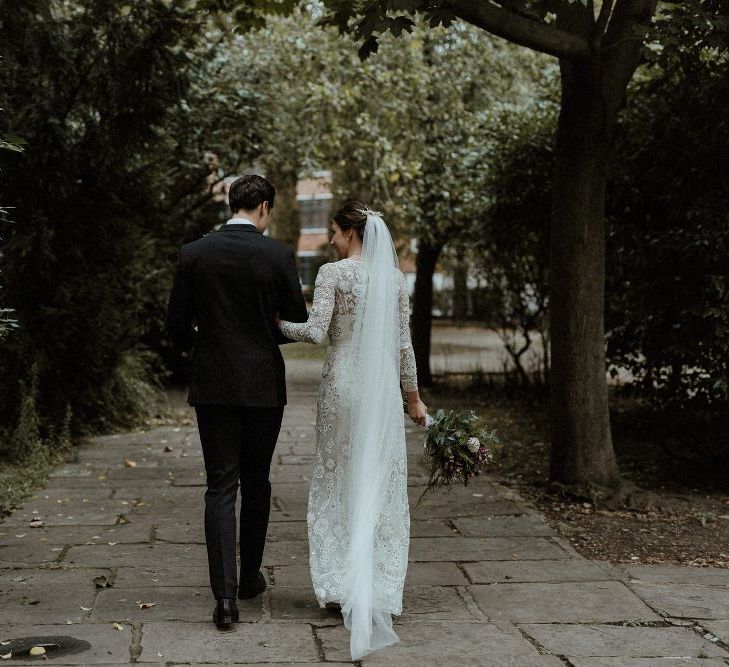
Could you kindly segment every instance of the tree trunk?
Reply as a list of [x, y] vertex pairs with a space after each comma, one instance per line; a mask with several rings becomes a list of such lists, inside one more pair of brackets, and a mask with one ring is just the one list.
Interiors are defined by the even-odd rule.
[[600, 82], [604, 74], [598, 61], [562, 63], [562, 103], [557, 138], [556, 161], [551, 218], [550, 294], [551, 350], [551, 480], [567, 485], [583, 487], [619, 485], [620, 478], [611, 439], [605, 357], [604, 320], [605, 247], [605, 206], [606, 172], [614, 118], [607, 117]]
[[443, 246], [420, 240], [416, 261], [416, 279], [414, 291], [412, 321], [412, 339], [417, 369], [419, 386], [429, 386], [433, 383], [430, 367], [431, 335], [433, 295], [433, 277], [438, 259]]
[[297, 175], [292, 172], [281, 172], [271, 169], [269, 178], [276, 188], [276, 193], [273, 218], [270, 231], [270, 236], [290, 245], [296, 250], [300, 233], [299, 217], [296, 205], [296, 197]]
[[[597, 22], [608, 26], [592, 56], [560, 61], [562, 90], [561, 109], [558, 128], [550, 232], [551, 442], [550, 480], [590, 492], [600, 487], [619, 487], [623, 485], [614, 453], [610, 428], [604, 335], [605, 233], [605, 197], [608, 163], [611, 156], [617, 114], [624, 102], [627, 87], [639, 62], [642, 44], [637, 28], [647, 25], [656, 8], [656, 0], [616, 0], [615, 4], [604, 4]], [[592, 4], [562, 4], [557, 21], [558, 27], [588, 37], [595, 29]]]

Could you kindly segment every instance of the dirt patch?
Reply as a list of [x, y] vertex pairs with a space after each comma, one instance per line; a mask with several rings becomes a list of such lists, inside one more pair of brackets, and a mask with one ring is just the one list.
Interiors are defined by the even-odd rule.
[[538, 398], [509, 397], [504, 387], [498, 385], [471, 387], [464, 381], [437, 385], [426, 392], [426, 403], [432, 408], [474, 408], [490, 428], [496, 428], [506, 444], [498, 473], [526, 499], [535, 504], [560, 534], [569, 539], [577, 551], [588, 558], [635, 563], [669, 563], [693, 566], [729, 567], [729, 479], [721, 448], [714, 451], [696, 446], [696, 430], [663, 423], [640, 406], [620, 398], [613, 398], [613, 433], [616, 452], [623, 475], [644, 491], [648, 501], [641, 509], [607, 510], [582, 500], [566, 499], [549, 492], [547, 482], [549, 455], [546, 402]]

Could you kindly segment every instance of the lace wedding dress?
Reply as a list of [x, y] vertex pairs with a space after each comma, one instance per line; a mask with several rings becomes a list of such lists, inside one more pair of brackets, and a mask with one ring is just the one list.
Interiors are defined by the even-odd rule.
[[[280, 329], [290, 339], [318, 344], [328, 335], [329, 340], [317, 405], [316, 454], [309, 497], [307, 518], [310, 547], [310, 570], [316, 596], [321, 607], [328, 602], [341, 602], [346, 624], [350, 628], [349, 612], [361, 605], [364, 610], [358, 640], [352, 632], [352, 656], [357, 659], [368, 652], [399, 640], [392, 629], [390, 614], [401, 614], [403, 586], [408, 561], [409, 523], [404, 418], [398, 380], [405, 392], [417, 389], [416, 367], [409, 331], [409, 301], [404, 275], [393, 266], [388, 290], [395, 291], [392, 304], [395, 315], [390, 322], [396, 338], [392, 347], [399, 348], [399, 360], [384, 361], [384, 381], [372, 379], [369, 373], [376, 373], [377, 360], [359, 359], [363, 346], [354, 341], [359, 317], [365, 316], [359, 302], [367, 287], [367, 264], [355, 257], [323, 265], [316, 278], [312, 310], [306, 323], [281, 322]], [[370, 381], [378, 384], [375, 392], [371, 386], [365, 391], [378, 396], [364, 396], [357, 392]], [[369, 445], [366, 438], [353, 439], [352, 432], [371, 431]], [[388, 336], [386, 330], [379, 347], [386, 347]], [[377, 297], [378, 304], [388, 299], [386, 295]], [[365, 411], [357, 427], [358, 411]], [[353, 448], [367, 449], [358, 453]]]

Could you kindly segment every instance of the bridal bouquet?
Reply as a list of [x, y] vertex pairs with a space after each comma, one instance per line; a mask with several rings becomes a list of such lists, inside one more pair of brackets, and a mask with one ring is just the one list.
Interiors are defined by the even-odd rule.
[[424, 451], [421, 463], [428, 473], [428, 481], [423, 496], [429, 491], [444, 487], [450, 491], [454, 483], [461, 482], [467, 486], [471, 477], [478, 476], [484, 467], [492, 463], [494, 459], [494, 452], [502, 445], [495, 432], [477, 427], [478, 416], [472, 411], [448, 411], [438, 410], [434, 418], [428, 417]]

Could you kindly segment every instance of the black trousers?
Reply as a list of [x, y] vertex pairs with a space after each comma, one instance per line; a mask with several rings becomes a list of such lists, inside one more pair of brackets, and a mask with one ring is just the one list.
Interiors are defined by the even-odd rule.
[[205, 495], [205, 530], [211, 588], [216, 599], [236, 597], [238, 584], [236, 574], [236, 524], [235, 507], [237, 490], [240, 481], [241, 498], [240, 531], [240, 578], [254, 576], [260, 569], [265, 544], [270, 508], [271, 486], [269, 480], [270, 465], [283, 418], [283, 407], [255, 407], [212, 405], [195, 405], [207, 479], [207, 489]]

